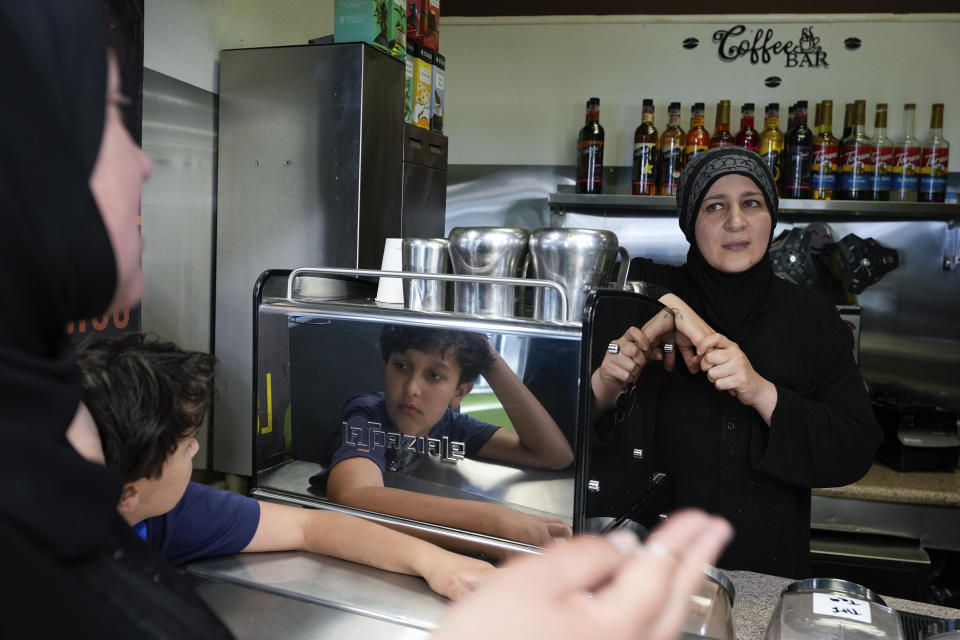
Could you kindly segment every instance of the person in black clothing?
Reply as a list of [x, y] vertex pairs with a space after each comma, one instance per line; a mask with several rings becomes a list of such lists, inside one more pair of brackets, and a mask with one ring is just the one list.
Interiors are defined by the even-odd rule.
[[[799, 578], [809, 574], [810, 487], [843, 486], [864, 476], [883, 437], [872, 412], [867, 392], [853, 358], [853, 338], [830, 302], [817, 290], [799, 287], [774, 276], [767, 253], [777, 216], [778, 200], [774, 178], [755, 152], [724, 146], [700, 156], [686, 168], [679, 182], [677, 198], [680, 226], [691, 245], [684, 266], [664, 266], [642, 258], [632, 260], [629, 279], [646, 281], [655, 298], [673, 311], [675, 335], [632, 327], [618, 341], [619, 353], [608, 353], [591, 380], [598, 410], [612, 410], [620, 393], [644, 385], [643, 367], [649, 360], [659, 360], [673, 374], [656, 384], [655, 447], [656, 466], [676, 479], [676, 507], [694, 506], [725, 516], [734, 526], [737, 536], [720, 560], [720, 566]], [[675, 342], [676, 351], [662, 354], [660, 344]]]
[[190, 585], [132, 531], [116, 510], [122, 483], [117, 473], [78, 454], [97, 452], [95, 425], [80, 401], [80, 377], [65, 329], [66, 322], [113, 312], [135, 305], [143, 290], [137, 222], [141, 188], [151, 169], [149, 160], [133, 142], [122, 124], [120, 108], [123, 103], [116, 62], [109, 56], [96, 5], [86, 0], [0, 0], [0, 85], [5, 89], [0, 126], [0, 268], [5, 306], [0, 318], [0, 521], [0, 561], [6, 586], [0, 610], [0, 637], [228, 638], [229, 632], [195, 595]]

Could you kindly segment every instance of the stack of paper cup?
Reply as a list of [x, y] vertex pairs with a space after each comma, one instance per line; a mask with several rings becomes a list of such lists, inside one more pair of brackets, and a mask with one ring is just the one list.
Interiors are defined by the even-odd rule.
[[[380, 277], [375, 301], [381, 302], [403, 304], [403, 278]], [[381, 270], [402, 272], [402, 238], [386, 238], [384, 248]]]

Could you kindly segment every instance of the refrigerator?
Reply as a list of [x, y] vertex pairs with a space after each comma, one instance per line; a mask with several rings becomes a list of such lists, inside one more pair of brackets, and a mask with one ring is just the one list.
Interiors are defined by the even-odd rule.
[[220, 59], [215, 271], [212, 349], [219, 361], [211, 437], [213, 470], [244, 475], [251, 474], [252, 445], [250, 435], [255, 412], [253, 385], [253, 286], [264, 270], [312, 266], [380, 268], [385, 237], [440, 237], [444, 232], [447, 156], [447, 137], [403, 123], [404, 63], [366, 44], [349, 43], [223, 50]]

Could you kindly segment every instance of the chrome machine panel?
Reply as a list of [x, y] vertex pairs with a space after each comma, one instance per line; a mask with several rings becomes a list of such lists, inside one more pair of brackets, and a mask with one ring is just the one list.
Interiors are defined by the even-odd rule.
[[[561, 437], [576, 451], [579, 391], [580, 326], [540, 323], [527, 319], [488, 319], [446, 312], [405, 311], [401, 305], [377, 303], [352, 291], [344, 294], [352, 299], [314, 297], [317, 293], [301, 286], [293, 301], [285, 296], [286, 272], [262, 280], [263, 293], [256, 320], [257, 365], [256, 376], [255, 494], [266, 491], [288, 495], [294, 503], [326, 504], [327, 497], [322, 479], [310, 484], [310, 477], [324, 470], [322, 464], [341, 445], [369, 446], [365, 438], [380, 438], [385, 451], [392, 447], [378, 431], [346, 432], [341, 408], [351, 397], [384, 390], [386, 370], [380, 350], [380, 337], [388, 329], [417, 330], [427, 328], [487, 335], [503, 359], [551, 416]], [[461, 459], [451, 465], [457, 442], [437, 441], [432, 451], [428, 440], [421, 451], [384, 471], [385, 486], [462, 500], [480, 500], [533, 514], [573, 521], [574, 464], [560, 470], [524, 467], [489, 460]], [[462, 402], [459, 410], [491, 424], [513, 429], [508, 414], [487, 382], [481, 378]]]

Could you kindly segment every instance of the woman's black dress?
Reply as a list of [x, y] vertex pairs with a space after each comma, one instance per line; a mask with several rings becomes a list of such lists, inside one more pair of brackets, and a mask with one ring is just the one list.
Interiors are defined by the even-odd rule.
[[764, 277], [748, 285], [760, 290], [740, 302], [754, 308], [742, 313], [726, 332], [715, 323], [724, 323], [709, 292], [701, 292], [690, 264], [679, 267], [659, 265], [643, 258], [632, 261], [630, 278], [660, 285], [678, 295], [708, 322], [740, 345], [756, 372], [777, 386], [778, 398], [769, 428], [756, 411], [725, 391], [717, 391], [702, 372], [692, 376], [682, 365], [657, 388], [655, 466], [676, 478], [676, 507], [695, 506], [728, 518], [735, 528], [736, 536], [720, 560], [719, 566], [798, 578], [809, 575], [810, 488], [847, 485], [865, 475], [883, 435], [875, 421], [866, 389], [854, 360], [852, 334], [829, 301], [817, 291], [797, 286], [775, 277]]

